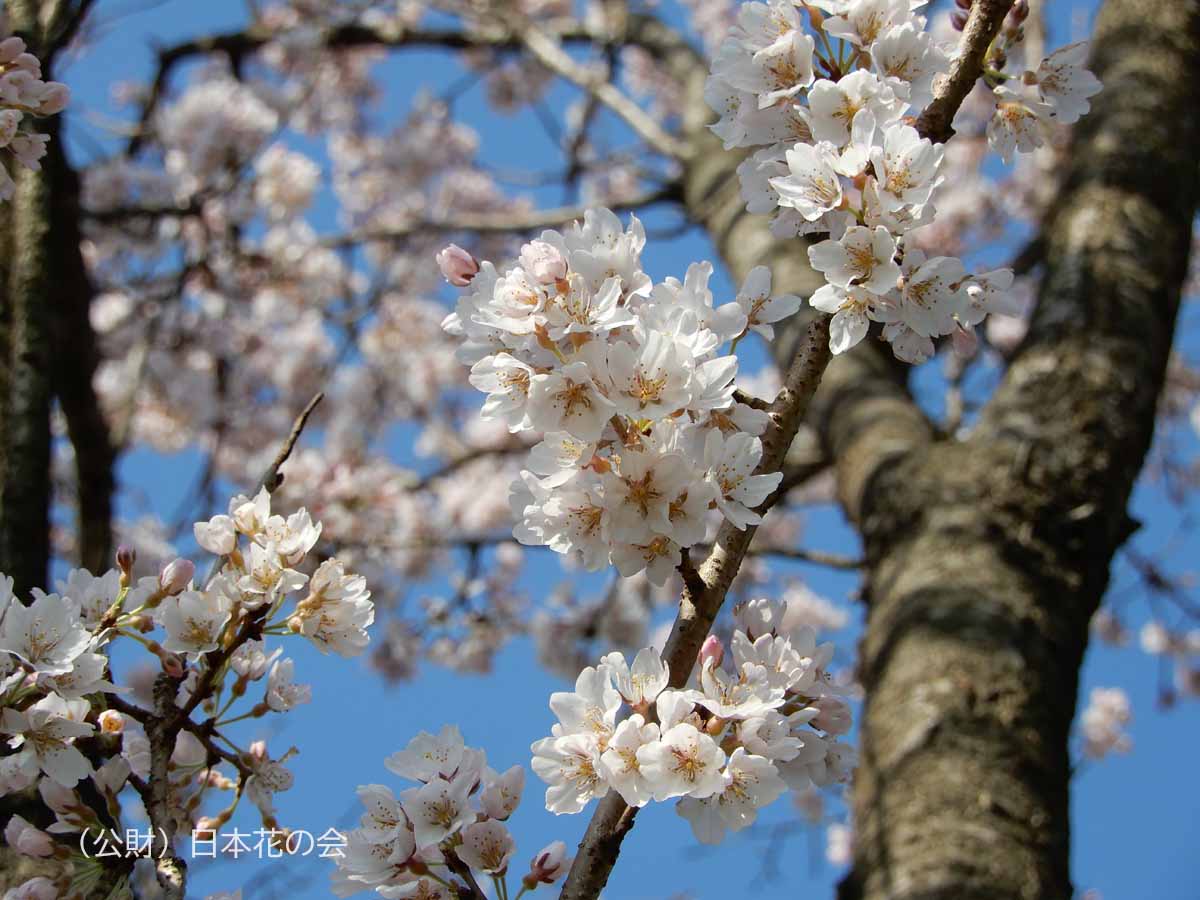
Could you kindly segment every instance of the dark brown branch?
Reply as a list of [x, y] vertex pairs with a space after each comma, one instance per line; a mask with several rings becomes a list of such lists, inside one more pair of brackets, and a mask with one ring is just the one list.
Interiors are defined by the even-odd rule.
[[88, 310], [95, 291], [81, 253], [79, 178], [66, 159], [63, 144], [56, 133], [43, 164], [52, 185], [50, 242], [56, 286], [53, 331], [55, 363], [51, 370], [53, 388], [63, 414], [74, 453], [78, 552], [79, 564], [92, 572], [102, 572], [112, 564], [112, 505], [115, 482], [116, 451], [93, 383], [101, 358]]
[[273, 493], [283, 481], [283, 476], [279, 470], [290, 456], [303, 430], [311, 416], [324, 397], [323, 392], [318, 392], [312, 398], [295, 420], [291, 430], [268, 468], [260, 480], [260, 486], [266, 489], [269, 493]]
[[1013, 4], [1013, 0], [974, 0], [964, 30], [959, 52], [953, 61], [948, 76], [935, 86], [934, 98], [917, 120], [916, 125], [918, 132], [936, 143], [945, 143], [954, 133], [952, 122], [963, 102], [974, 87], [982, 72], [988, 51]]
[[[291, 429], [272, 462], [262, 476], [253, 494], [264, 488], [270, 493], [274, 492], [283, 481], [283, 475], [279, 470], [290, 456], [302, 432], [310, 417], [324, 397], [323, 393], [317, 392], [294, 421]], [[204, 582], [206, 587], [219, 572], [226, 562], [227, 557], [219, 557], [214, 562]], [[189, 704], [188, 713], [195, 708], [196, 702]], [[200, 696], [199, 687], [192, 700]]]

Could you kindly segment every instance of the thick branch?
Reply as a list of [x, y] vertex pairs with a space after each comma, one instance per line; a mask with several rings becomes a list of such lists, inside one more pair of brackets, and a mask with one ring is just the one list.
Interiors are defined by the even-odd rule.
[[11, 304], [10, 349], [7, 380], [9, 393], [2, 438], [5, 444], [0, 554], [0, 570], [14, 578], [14, 592], [23, 597], [32, 588], [46, 585], [49, 557], [50, 445], [51, 367], [55, 364], [52, 349], [51, 314], [53, 307], [53, 277], [50, 264], [50, 186], [47, 172], [21, 171], [17, 178], [17, 190], [9, 216], [13, 254], [9, 267], [8, 294]]
[[863, 493], [858, 516], [867, 557], [869, 618], [859, 671], [867, 699], [862, 725], [862, 761], [855, 780], [856, 862], [839, 895], [846, 900], [1006, 900], [1071, 897], [1068, 736], [1090, 618], [1106, 588], [1112, 555], [1132, 530], [1126, 507], [1153, 433], [1200, 189], [1194, 151], [1200, 134], [1200, 3], [1109, 0], [1098, 21], [1091, 66], [1105, 86], [1076, 130], [1066, 181], [1044, 233], [1046, 274], [1029, 336], [967, 441], [944, 441], [892, 459]]
[[80, 565], [94, 572], [104, 571], [111, 563], [112, 541], [112, 500], [115, 487], [114, 472], [116, 453], [93, 383], [101, 357], [89, 316], [89, 306], [95, 292], [81, 254], [79, 179], [67, 160], [57, 127], [43, 164], [51, 183], [51, 226], [49, 236], [57, 298], [53, 319], [53, 342], [55, 363], [51, 370], [53, 389], [63, 414], [74, 453], [76, 481], [78, 558]]

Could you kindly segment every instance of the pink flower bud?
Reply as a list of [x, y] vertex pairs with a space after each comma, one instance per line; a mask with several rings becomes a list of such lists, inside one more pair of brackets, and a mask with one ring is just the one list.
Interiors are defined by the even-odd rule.
[[852, 715], [850, 707], [842, 698], [830, 695], [818, 698], [811, 705], [820, 711], [812, 721], [813, 726], [831, 735], [836, 736], [847, 733], [850, 729], [852, 721]]
[[160, 588], [168, 595], [175, 596], [187, 589], [195, 573], [195, 566], [192, 561], [182, 558], [177, 558], [165, 566], [160, 572], [159, 581]]
[[529, 877], [535, 885], [539, 883], [551, 884], [564, 874], [569, 865], [571, 860], [566, 857], [566, 844], [561, 841], [555, 841], [545, 847], [532, 859]]
[[978, 349], [978, 340], [973, 328], [959, 326], [955, 329], [952, 335], [952, 344], [955, 354], [962, 359], [969, 359], [975, 356]]
[[0, 65], [12, 62], [25, 52], [26, 46], [24, 42], [21, 38], [14, 36], [0, 40]]
[[184, 666], [180, 657], [172, 653], [167, 652], [163, 652], [160, 657], [163, 671], [172, 678], [176, 679], [184, 677]]
[[973, 0], [956, 0], [956, 5], [961, 9], [968, 12], [973, 4]]
[[56, 82], [48, 82], [45, 87], [40, 98], [38, 110], [41, 115], [52, 115], [61, 112], [68, 104], [70, 97], [70, 91], [67, 85]]
[[720, 639], [715, 635], [709, 634], [705, 640], [698, 654], [698, 662], [702, 669], [710, 659], [714, 667], [719, 667], [723, 659], [724, 652], [724, 648]]
[[267, 747], [266, 742], [262, 740], [251, 742], [248, 749], [248, 753], [252, 760], [260, 762], [268, 759]]
[[459, 287], [468, 286], [479, 271], [480, 267], [478, 262], [469, 252], [454, 244], [450, 244], [436, 255], [436, 261], [445, 279], [452, 285]]
[[41, 64], [37, 57], [30, 53], [26, 52], [20, 54], [12, 61], [11, 65], [17, 69], [25, 71], [36, 79], [40, 78], [41, 70]]
[[136, 560], [136, 551], [132, 547], [125, 545], [121, 545], [116, 552], [116, 565], [127, 578], [132, 576], [133, 567]]
[[950, 19], [951, 24], [954, 30], [961, 31], [964, 29], [967, 19], [967, 15], [957, 10], [951, 14]]
[[124, 727], [124, 717], [119, 711], [110, 709], [103, 712], [98, 716], [98, 721], [102, 732], [106, 734], [118, 734], [122, 732]]
[[552, 245], [542, 241], [533, 241], [522, 246], [520, 261], [526, 272], [536, 281], [543, 284], [552, 284], [567, 277], [567, 262], [559, 250]]
[[50, 835], [34, 826], [19, 815], [13, 815], [4, 829], [4, 836], [7, 844], [21, 855], [35, 857], [47, 857], [52, 855], [54, 851], [54, 842]]

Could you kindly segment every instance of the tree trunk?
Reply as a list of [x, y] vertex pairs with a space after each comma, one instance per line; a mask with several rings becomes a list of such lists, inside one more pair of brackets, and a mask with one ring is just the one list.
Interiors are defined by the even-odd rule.
[[48, 576], [49, 540], [51, 363], [50, 304], [53, 287], [49, 258], [50, 191], [46, 172], [21, 171], [16, 178], [16, 192], [8, 216], [12, 254], [9, 262], [7, 299], [9, 304], [7, 401], [3, 426], [4, 460], [3, 498], [0, 502], [0, 570], [14, 579], [14, 590], [24, 597], [32, 587], [44, 587]]
[[[92, 384], [99, 357], [87, 312], [93, 292], [80, 251], [78, 179], [67, 160], [61, 139], [60, 116], [37, 121], [51, 139], [41, 172], [18, 172], [16, 197], [0, 214], [0, 351], [9, 363], [0, 384], [0, 571], [13, 576], [17, 595], [26, 597], [31, 587], [46, 587], [50, 554], [51, 458], [50, 410], [57, 397], [76, 453], [79, 558], [83, 565], [97, 572], [107, 567], [111, 550], [111, 507], [114, 453]], [[56, 46], [44, 40], [38, 2], [10, 3], [14, 26], [43, 62], [44, 76], [50, 78]]]
[[[1112, 556], [1134, 527], [1125, 509], [1151, 439], [1186, 265], [1198, 193], [1194, 148], [1200, 139], [1200, 17], [1196, 1], [1157, 4], [1109, 0], [1098, 23], [1091, 67], [1106, 85], [1077, 129], [1067, 177], [1046, 234], [1049, 263], [1029, 338], [973, 432], [966, 440], [938, 439], [904, 387], [904, 374], [871, 340], [830, 365], [810, 416], [837, 474], [839, 498], [864, 537], [868, 617], [859, 673], [866, 691], [859, 769], [854, 784], [855, 862], [839, 893], [844, 900], [1070, 898], [1069, 864], [1069, 735], [1089, 620], [1105, 591]], [[771, 240], [764, 217], [747, 215], [737, 196], [736, 163], [702, 127], [708, 119], [696, 99], [700, 75], [691, 75], [686, 130], [696, 151], [684, 172], [686, 208], [708, 231], [736, 281], [761, 262], [773, 267], [776, 290], [809, 293], [821, 282], [808, 268], [803, 244]], [[776, 356], [790, 354], [785, 338]]]

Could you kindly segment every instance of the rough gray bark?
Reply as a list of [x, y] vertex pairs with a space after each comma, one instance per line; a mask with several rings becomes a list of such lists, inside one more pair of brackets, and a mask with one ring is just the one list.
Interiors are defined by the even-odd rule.
[[[854, 787], [856, 862], [840, 893], [844, 900], [887, 898], [1069, 898], [1068, 740], [1089, 619], [1106, 588], [1112, 555], [1134, 526], [1125, 509], [1150, 441], [1184, 273], [1197, 197], [1196, 143], [1200, 136], [1198, 4], [1110, 0], [1098, 24], [1092, 67], [1106, 87], [1076, 131], [1070, 171], [1046, 235], [1048, 268], [1030, 337], [972, 435], [964, 441], [940, 439], [911, 400], [899, 369], [869, 343], [830, 365], [810, 417], [837, 471], [840, 500], [862, 534], [867, 560], [868, 627], [862, 648], [861, 674], [867, 698], [862, 726], [862, 761]], [[700, 150], [686, 168], [685, 195], [689, 210], [706, 227], [736, 280], [761, 261], [772, 266], [779, 290], [810, 291], [817, 283], [797, 242], [771, 242], [762, 219], [742, 213], [731, 162], [711, 139], [695, 132]]]

